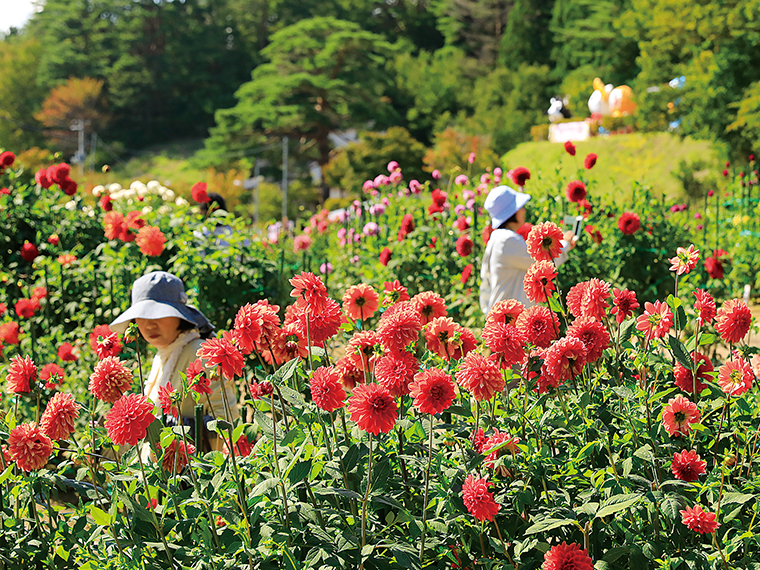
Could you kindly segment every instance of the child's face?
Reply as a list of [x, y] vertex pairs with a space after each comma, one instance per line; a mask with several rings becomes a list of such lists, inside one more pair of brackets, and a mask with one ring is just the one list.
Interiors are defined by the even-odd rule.
[[145, 338], [148, 343], [157, 348], [164, 348], [170, 345], [176, 340], [180, 333], [179, 329], [180, 319], [177, 317], [162, 317], [164, 318], [153, 319], [137, 318], [136, 321], [141, 334]]

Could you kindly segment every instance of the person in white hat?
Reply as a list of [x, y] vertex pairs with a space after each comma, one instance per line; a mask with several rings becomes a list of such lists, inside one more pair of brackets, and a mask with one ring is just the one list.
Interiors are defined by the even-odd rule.
[[[524, 278], [528, 269], [534, 262], [527, 250], [526, 241], [516, 232], [525, 222], [525, 206], [530, 199], [530, 195], [515, 190], [505, 185], [493, 188], [485, 200], [484, 207], [491, 217], [491, 224], [494, 229], [490, 237], [482, 259], [481, 274], [480, 304], [483, 312], [486, 316], [495, 304], [502, 300], [515, 299], [527, 306], [534, 304], [527, 298], [523, 284]], [[562, 253], [554, 262], [559, 265], [567, 260], [567, 252], [575, 247], [576, 238], [571, 230], [564, 234]]]

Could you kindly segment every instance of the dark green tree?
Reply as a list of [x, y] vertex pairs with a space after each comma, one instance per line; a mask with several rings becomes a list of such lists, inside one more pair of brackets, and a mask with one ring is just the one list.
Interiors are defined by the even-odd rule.
[[499, 62], [511, 69], [517, 69], [521, 64], [538, 65], [550, 65], [552, 61], [551, 57], [554, 41], [550, 29], [554, 0], [515, 0], [514, 6], [510, 12], [507, 26], [501, 42], [500, 57]]
[[[393, 47], [380, 36], [362, 30], [358, 24], [326, 17], [305, 20], [278, 32], [271, 37], [271, 44], [261, 53], [270, 60], [253, 71], [252, 80], [242, 85], [235, 95], [239, 103], [232, 108], [219, 110], [216, 114], [216, 124], [206, 145], [206, 157], [212, 164], [223, 164], [236, 154], [261, 144], [262, 140], [287, 136], [297, 140], [304, 139], [310, 142], [306, 149], [322, 167], [328, 163], [331, 149], [330, 134], [353, 126], [367, 126], [371, 121], [376, 129], [392, 123], [396, 115], [384, 94], [390, 85], [390, 78], [385, 68], [385, 60], [393, 51]], [[325, 200], [328, 186], [324, 183], [323, 189]]]

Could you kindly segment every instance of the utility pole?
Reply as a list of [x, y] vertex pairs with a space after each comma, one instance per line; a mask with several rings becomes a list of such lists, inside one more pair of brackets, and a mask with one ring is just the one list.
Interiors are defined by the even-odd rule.
[[69, 130], [78, 132], [78, 150], [72, 162], [79, 163], [80, 179], [84, 174], [84, 164], [86, 156], [84, 144], [85, 126], [85, 121], [82, 119], [76, 119], [71, 122]]
[[288, 137], [284, 136], [282, 142], [283, 146], [282, 153], [282, 192], [283, 196], [282, 203], [282, 222], [284, 226], [287, 221], [288, 184]]

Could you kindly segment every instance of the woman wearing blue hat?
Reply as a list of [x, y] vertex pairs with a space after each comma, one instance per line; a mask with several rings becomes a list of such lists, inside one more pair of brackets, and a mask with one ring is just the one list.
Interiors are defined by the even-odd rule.
[[[502, 300], [515, 299], [528, 306], [534, 304], [527, 298], [523, 283], [527, 270], [535, 262], [528, 252], [525, 240], [516, 232], [525, 222], [525, 206], [530, 199], [530, 195], [515, 190], [506, 185], [493, 188], [485, 200], [484, 207], [491, 217], [491, 224], [494, 229], [490, 237], [482, 259], [480, 303], [483, 312], [486, 316], [495, 304]], [[562, 253], [554, 262], [559, 265], [567, 260], [567, 252], [575, 247], [576, 239], [572, 231], [567, 231], [562, 242]]]
[[[184, 372], [196, 359], [196, 353], [205, 338], [209, 336], [214, 327], [198, 309], [188, 304], [182, 280], [168, 272], [156, 271], [143, 276], [136, 280], [132, 288], [132, 305], [110, 324], [110, 329], [122, 335], [131, 322], [136, 322], [141, 335], [149, 344], [157, 349], [144, 389], [146, 396], [159, 406], [159, 390], [171, 383], [176, 390], [181, 384], [180, 372]], [[225, 414], [221, 382], [213, 379], [213, 371], [206, 371], [212, 380], [210, 388], [212, 393], [204, 403], [204, 416], [217, 417]], [[193, 423], [195, 400], [188, 396], [182, 403], [180, 413], [186, 426]], [[234, 390], [227, 382], [225, 396], [233, 421], [239, 416]]]

